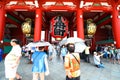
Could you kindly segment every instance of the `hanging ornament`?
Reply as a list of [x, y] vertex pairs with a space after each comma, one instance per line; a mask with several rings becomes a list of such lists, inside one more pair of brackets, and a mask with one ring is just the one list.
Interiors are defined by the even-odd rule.
[[92, 22], [94, 21], [92, 19], [88, 19], [87, 22], [87, 34], [89, 38], [92, 38], [96, 31], [96, 24]]
[[52, 36], [53, 37], [57, 40], [61, 40], [63, 38], [67, 36], [68, 32], [68, 20], [65, 18], [61, 16], [56, 16], [52, 18], [50, 28], [50, 33]]
[[32, 20], [30, 18], [26, 18], [24, 23], [22, 25], [22, 31], [26, 36], [26, 37], [30, 36], [31, 30], [31, 26]]

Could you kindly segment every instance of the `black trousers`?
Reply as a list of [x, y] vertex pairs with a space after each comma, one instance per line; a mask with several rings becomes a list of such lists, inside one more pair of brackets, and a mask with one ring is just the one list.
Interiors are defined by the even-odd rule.
[[65, 62], [65, 56], [63, 56], [63, 62]]
[[90, 62], [90, 58], [89, 57], [90, 55], [89, 54], [85, 54], [85, 62]]
[[80, 76], [74, 78], [70, 78], [67, 76], [66, 75], [66, 80], [80, 80]]

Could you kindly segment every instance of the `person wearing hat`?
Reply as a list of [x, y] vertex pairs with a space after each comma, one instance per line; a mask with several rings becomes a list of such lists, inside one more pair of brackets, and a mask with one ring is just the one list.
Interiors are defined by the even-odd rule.
[[16, 39], [12, 39], [10, 43], [12, 47], [11, 51], [9, 52], [5, 58], [5, 74], [6, 78], [9, 78], [9, 80], [14, 80], [16, 76], [17, 80], [21, 80], [22, 77], [18, 74], [17, 69], [19, 65], [21, 56], [22, 56], [21, 52], [22, 50], [20, 46], [20, 42]]

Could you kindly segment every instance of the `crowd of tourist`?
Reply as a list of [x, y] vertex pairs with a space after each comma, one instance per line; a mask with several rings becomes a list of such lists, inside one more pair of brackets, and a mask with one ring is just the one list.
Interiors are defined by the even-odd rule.
[[100, 45], [96, 47], [96, 51], [102, 54], [103, 54], [103, 58], [109, 59], [111, 63], [115, 64], [116, 63], [120, 64], [120, 49], [117, 49], [114, 44], [109, 45], [101, 46]]
[[[30, 47], [26, 47], [26, 45], [21, 48], [17, 39], [12, 39], [10, 43], [11, 43], [12, 49], [5, 58], [5, 74], [6, 78], [9, 78], [9, 80], [14, 80], [16, 78], [18, 80], [22, 80], [22, 78], [17, 71], [17, 67], [18, 68], [21, 56], [23, 55], [28, 58], [30, 62], [27, 62], [32, 64], [32, 68], [33, 78], [32, 80], [39, 80], [40, 77], [40, 80], [45, 80], [45, 75], [49, 75], [50, 71], [49, 73], [48, 59], [50, 62], [54, 57], [54, 55], [61, 56], [61, 57], [63, 61], [64, 67], [66, 74], [66, 80], [80, 80], [80, 59], [81, 55], [79, 53], [73, 52], [75, 51], [75, 47], [74, 43], [70, 43], [66, 45], [58, 46], [60, 45], [53, 45], [55, 44], [48, 46], [42, 46]], [[93, 53], [91, 53], [90, 49], [90, 45], [86, 44], [86, 47], [84, 51], [84, 61], [88, 63], [91, 63], [90, 56], [91, 55], [93, 56], [93, 60], [94, 64], [97, 68], [103, 68], [105, 67], [104, 62], [102, 62], [101, 58], [104, 58], [110, 62], [114, 64], [116, 63], [120, 64], [120, 49], [116, 49], [116, 47], [112, 44], [108, 46], [106, 45], [102, 46], [98, 45]]]

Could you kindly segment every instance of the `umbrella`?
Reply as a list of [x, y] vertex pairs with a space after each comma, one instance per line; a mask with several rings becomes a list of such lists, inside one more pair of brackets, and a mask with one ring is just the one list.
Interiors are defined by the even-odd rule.
[[42, 41], [38, 41], [40, 42], [36, 42], [34, 46], [49, 46], [52, 45], [48, 42]]
[[75, 45], [75, 52], [77, 52], [81, 53], [85, 50], [86, 46], [83, 39], [79, 38], [72, 37], [65, 39], [61, 41], [60, 41], [59, 45], [60, 44], [61, 47], [63, 44], [74, 43]]
[[48, 50], [51, 46], [52, 50], [52, 54], [53, 56], [52, 57], [56, 56], [54, 55], [57, 54], [55, 48], [52, 46], [53, 45], [48, 42], [42, 41], [38, 41], [40, 42], [36, 42], [35, 44], [36, 48], [38, 45], [39, 47], [42, 46], [49, 46]]
[[26, 47], [35, 47], [35, 43], [33, 42], [31, 42], [27, 44]]
[[52, 45], [48, 42], [42, 41], [38, 41], [40, 42], [31, 42], [27, 45], [25, 46], [27, 47], [31, 47], [44, 46], [48, 46]]
[[64, 44], [72, 43], [83, 42], [84, 42], [84, 40], [80, 38], [70, 37], [66, 39], [63, 39], [63, 40], [59, 42], [60, 46]]
[[79, 43], [75, 43], [75, 52], [82, 53], [85, 49], [87, 47], [84, 42], [77, 42]]

